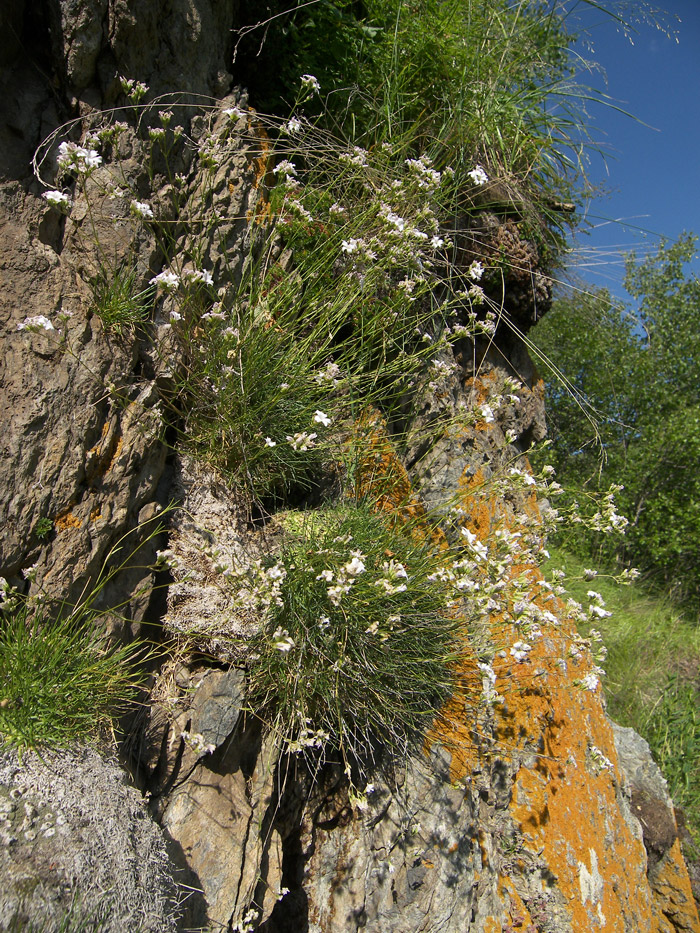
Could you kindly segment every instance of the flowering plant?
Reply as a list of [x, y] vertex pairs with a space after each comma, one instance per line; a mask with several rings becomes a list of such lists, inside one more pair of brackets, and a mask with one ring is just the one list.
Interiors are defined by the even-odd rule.
[[233, 583], [243, 600], [260, 591], [265, 607], [263, 628], [251, 645], [254, 660], [249, 673], [251, 703], [274, 723], [290, 750], [308, 752], [321, 749], [339, 748], [347, 761], [367, 760], [377, 735], [391, 736], [389, 744], [399, 755], [411, 736], [429, 720], [452, 689], [454, 675], [450, 664], [456, 656], [457, 622], [449, 607], [451, 589], [430, 577], [438, 562], [430, 542], [416, 543], [409, 529], [391, 528], [364, 503], [316, 513], [301, 524], [290, 520], [284, 546], [276, 566], [279, 583], [275, 597], [269, 599], [269, 570], [259, 570], [257, 583]]

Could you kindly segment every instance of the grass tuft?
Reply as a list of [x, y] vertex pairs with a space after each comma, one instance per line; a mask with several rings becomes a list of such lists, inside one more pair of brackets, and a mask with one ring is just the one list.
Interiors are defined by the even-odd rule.
[[446, 589], [431, 576], [439, 566], [430, 545], [413, 540], [410, 530], [390, 527], [364, 504], [351, 507], [323, 510], [292, 526], [278, 563], [265, 570], [266, 579], [279, 581], [269, 602], [265, 627], [251, 647], [256, 661], [251, 667], [249, 693], [253, 708], [268, 717], [291, 751], [303, 751], [328, 745], [341, 751], [346, 761], [366, 761], [377, 738], [384, 737], [395, 754], [401, 754], [410, 738], [421, 730], [453, 689], [458, 620], [448, 606]]
[[105, 633], [98, 628], [98, 618], [90, 613], [77, 617], [71, 614], [52, 621], [40, 612], [34, 614], [24, 605], [4, 618], [0, 632], [0, 744], [13, 746], [21, 752], [29, 748], [64, 747], [76, 741], [85, 741], [110, 724], [112, 717], [131, 698], [139, 678], [133, 669], [139, 650], [138, 646], [111, 647]]

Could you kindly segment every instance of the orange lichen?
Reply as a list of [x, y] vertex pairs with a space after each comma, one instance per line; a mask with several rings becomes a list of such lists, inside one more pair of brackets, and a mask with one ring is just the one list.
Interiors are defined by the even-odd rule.
[[[700, 930], [679, 846], [670, 854], [652, 890], [646, 876], [646, 854], [641, 840], [621, 815], [619, 789], [622, 783], [611, 726], [604, 712], [599, 685], [587, 690], [582, 681], [594, 661], [561, 600], [540, 585], [544, 578], [536, 564], [527, 560], [511, 565], [500, 594], [503, 608], [492, 612], [486, 631], [496, 654], [492, 662], [501, 702], [487, 711], [481, 702], [482, 678], [466, 629], [454, 692], [435, 719], [425, 741], [426, 752], [437, 743], [451, 753], [451, 781], [469, 780], [495, 758], [511, 760], [517, 768], [509, 809], [523, 851], [518, 876], [530, 876], [528, 894], [519, 895], [511, 879], [503, 877], [499, 886], [504, 913], [483, 923], [486, 933], [534, 929], [530, 898], [556, 897], [558, 908], [569, 915], [572, 931], [616, 933], [636, 929], [659, 933]], [[355, 495], [370, 501], [378, 511], [435, 536], [407, 474], [397, 457], [380, 418], [367, 417], [359, 423], [356, 441]], [[539, 521], [538, 501], [529, 488], [516, 491], [512, 501], [490, 490], [485, 468], [462, 474], [455, 494], [465, 527], [487, 544], [497, 528], [516, 529], [516, 509]], [[507, 611], [517, 582], [521, 599], [524, 590], [535, 604], [557, 617], [533, 643], [525, 661], [518, 661], [509, 651], [523, 637]], [[489, 380], [474, 381], [474, 391], [488, 400]], [[491, 862], [486, 841], [479, 840], [484, 866]], [[533, 864], [542, 872], [541, 891], [533, 880]]]
[[[509, 581], [526, 581], [532, 600], [556, 615], [559, 623], [534, 642], [525, 662], [517, 662], [508, 651], [522, 636], [503, 611], [492, 612], [489, 626], [491, 643], [500, 650], [492, 662], [503, 703], [495, 705], [489, 743], [485, 741], [470, 719], [481, 687], [473, 675], [470, 684], [466, 679], [436, 719], [429, 741], [444, 741], [452, 754], [451, 779], [467, 779], [489, 754], [523, 761], [516, 775], [510, 809], [524, 846], [556, 879], [557, 890], [563, 895], [574, 931], [624, 931], [633, 915], [637, 928], [662, 932], [652, 921], [652, 898], [645, 878], [645, 854], [642, 843], [621, 817], [616, 789], [621, 782], [611, 728], [601, 703], [600, 688], [588, 691], [580, 683], [591, 664], [590, 655], [569, 652], [576, 640], [575, 626], [561, 601], [544, 592], [538, 585], [543, 576], [535, 564], [514, 564], [501, 595], [507, 605]], [[485, 472], [481, 469], [461, 476], [457, 501], [464, 515], [464, 525], [486, 543], [497, 526], [513, 530], [514, 514], [511, 505], [489, 493]], [[515, 922], [530, 923], [526, 907], [513, 891], [509, 929], [519, 929]], [[522, 491], [517, 505], [535, 519], [540, 517], [535, 496]], [[612, 764], [612, 772], [592, 763], [590, 747]], [[684, 892], [679, 899], [693, 905]], [[668, 897], [663, 897], [663, 911], [668, 908]]]
[[369, 413], [358, 420], [355, 434], [351, 440], [355, 461], [353, 493], [357, 499], [367, 501], [374, 511], [407, 526], [415, 539], [422, 543], [429, 541], [438, 549], [447, 549], [447, 543], [444, 533], [428, 520], [419, 497], [413, 492], [407, 471], [400, 461], [386, 431], [385, 424], [378, 415]]
[[87, 481], [90, 486], [95, 486], [110, 470], [121, 453], [123, 442], [118, 422], [112, 420], [105, 422], [102, 428], [100, 441], [85, 453]]
[[697, 910], [681, 849], [680, 841], [676, 839], [658, 867], [651, 880], [652, 889], [655, 895], [653, 906], [655, 926], [654, 933], [695, 933], [700, 930]]
[[247, 211], [246, 218], [248, 222], [253, 221], [257, 224], [262, 224], [271, 216], [271, 209], [269, 200], [264, 189], [265, 182], [272, 166], [273, 152], [270, 137], [262, 126], [254, 121], [251, 125], [256, 136], [260, 142], [260, 150], [257, 156], [252, 160], [253, 174], [252, 186], [259, 194], [254, 206]]
[[69, 507], [53, 519], [55, 529], [59, 533], [73, 527], [80, 527], [81, 523], [80, 519], [73, 515], [71, 510], [73, 506], [72, 503]]

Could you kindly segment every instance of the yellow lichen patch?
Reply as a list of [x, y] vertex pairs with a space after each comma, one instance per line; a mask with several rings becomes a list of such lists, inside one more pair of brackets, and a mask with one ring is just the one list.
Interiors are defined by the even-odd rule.
[[463, 473], [459, 480], [458, 503], [465, 513], [464, 526], [474, 533], [483, 541], [487, 541], [500, 515], [501, 509], [494, 497], [484, 494], [487, 487], [487, 480], [484, 474], [483, 468], [479, 468], [474, 474]]
[[94, 486], [109, 472], [122, 450], [123, 442], [119, 425], [116, 419], [112, 419], [104, 424], [102, 428], [100, 441], [86, 452], [85, 459], [85, 468], [88, 484]]
[[[640, 929], [651, 929], [651, 906], [644, 872], [645, 854], [641, 842], [620, 817], [616, 788], [620, 781], [612, 732], [601, 703], [600, 688], [586, 690], [579, 681], [587, 665], [567, 656], [572, 640], [562, 605], [553, 608], [561, 619], [560, 628], [537, 642], [524, 663], [505, 659], [496, 674], [510, 683], [502, 705], [496, 708], [496, 744], [520, 750], [529, 764], [521, 766], [516, 776], [510, 811], [520, 829], [526, 850], [535, 851], [557, 879], [557, 889], [565, 896], [574, 930], [622, 931], [627, 929], [625, 915], [633, 904]], [[493, 637], [508, 645], [508, 626], [495, 624]], [[597, 767], [591, 760], [591, 748], [610, 765]]]
[[358, 421], [355, 435], [352, 439], [354, 458], [354, 495], [359, 499], [368, 502], [373, 510], [384, 515], [389, 519], [408, 525], [413, 537], [421, 543], [429, 541], [439, 550], [447, 549], [447, 542], [443, 532], [428, 521], [421, 501], [413, 491], [406, 469], [401, 463], [389, 438], [382, 420], [378, 415], [367, 415]]
[[700, 922], [680, 844], [677, 838], [671, 848], [665, 855], [651, 881], [652, 887], [655, 897], [653, 904], [655, 925], [652, 933], [700, 933]]
[[[462, 708], [464, 749], [452, 755], [452, 778], [467, 778], [476, 762], [488, 755], [524, 762], [517, 771], [510, 808], [525, 850], [551, 873], [564, 899], [574, 931], [623, 931], [632, 911], [639, 929], [652, 929], [651, 899], [644, 871], [645, 855], [642, 844], [620, 816], [616, 787], [620, 781], [612, 732], [601, 703], [600, 688], [586, 689], [581, 682], [593, 663], [588, 649], [571, 651], [576, 644], [576, 629], [563, 604], [540, 586], [542, 576], [537, 566], [526, 562], [510, 566], [499, 597], [503, 607], [491, 613], [488, 633], [496, 655], [492, 663], [502, 701], [494, 707], [490, 743], [483, 742], [477, 732], [467, 726], [465, 697], [452, 697], [443, 714], [452, 723]], [[489, 493], [483, 470], [461, 478], [458, 499], [466, 527], [486, 544], [497, 527], [515, 531], [513, 506]], [[523, 637], [506, 609], [514, 598], [508, 594], [515, 581], [541, 609], [548, 609], [556, 618], [531, 645], [526, 657], [520, 661], [511, 651]], [[537, 501], [524, 489], [517, 502], [519, 511], [525, 502], [530, 516], [538, 519]], [[515, 921], [530, 916], [520, 903], [511, 915], [510, 928], [516, 930]], [[608, 761], [611, 767], [596, 767], [590, 751], [593, 746], [599, 761]]]
[[481, 691], [481, 679], [477, 666], [477, 661], [466, 638], [463, 643], [464, 653], [457, 667], [457, 685], [453, 694], [438, 713], [426, 735], [424, 746], [427, 754], [432, 745], [438, 744], [451, 754], [450, 771], [450, 781], [456, 782], [473, 773], [487, 756], [483, 753], [480, 738], [478, 717], [476, 709]]
[[101, 518], [101, 510], [99, 505], [91, 510], [89, 518], [90, 522], [94, 523]]
[[[507, 914], [508, 929], [512, 931], [521, 931], [527, 933], [528, 929], [536, 929], [529, 911], [510, 879], [500, 875], [498, 887], [499, 894]], [[502, 933], [503, 928], [499, 921], [495, 929]]]
[[259, 195], [254, 206], [247, 211], [246, 218], [248, 222], [254, 221], [257, 225], [264, 223], [271, 215], [270, 203], [265, 193], [261, 190], [272, 167], [273, 152], [270, 137], [262, 126], [257, 123], [252, 123], [253, 130], [260, 143], [260, 150], [257, 156], [252, 160], [253, 174], [253, 187]]
[[54, 526], [57, 532], [61, 532], [73, 527], [80, 527], [81, 523], [80, 519], [73, 515], [70, 509], [72, 506], [70, 508], [62, 513], [54, 519]]

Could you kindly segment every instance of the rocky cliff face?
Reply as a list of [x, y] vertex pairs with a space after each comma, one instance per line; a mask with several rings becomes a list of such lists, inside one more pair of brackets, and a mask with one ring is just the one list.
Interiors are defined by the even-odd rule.
[[[51, 759], [67, 819], [56, 834], [57, 791], [35, 761], [4, 761], [2, 858], [10, 882], [0, 894], [0, 924], [57, 919], [77, 895], [88, 910], [109, 903], [108, 930], [212, 929], [278, 931], [385, 930], [566, 933], [700, 930], [671, 802], [643, 741], [608, 721], [590, 647], [576, 632], [576, 612], [553, 592], [537, 568], [543, 522], [524, 451], [544, 434], [543, 389], [522, 341], [502, 324], [443, 346], [430, 374], [413, 392], [407, 442], [400, 456], [381, 417], [364, 424], [353, 468], [354, 485], [388, 520], [433, 529], [432, 516], [454, 519], [470, 543], [473, 590], [492, 573], [478, 550], [502, 548], [495, 599], [468, 603], [452, 693], [433, 717], [422, 746], [396, 758], [378, 746], [373, 769], [336, 756], [295, 755], [246, 702], [247, 655], [238, 646], [261, 626], [221, 585], [221, 567], [250, 567], [277, 555], [294, 516], [253, 514], [242, 489], [182, 442], [184, 411], [171, 405], [178, 373], [193, 370], [171, 334], [180, 312], [166, 293], [152, 326], [115, 328], [94, 310], [103, 270], [130, 270], [129, 294], [145, 290], [176, 248], [188, 249], [186, 219], [205, 209], [216, 221], [198, 232], [199, 265], [224, 292], [244, 275], [255, 225], [270, 214], [267, 135], [228, 74], [236, 5], [205, 0], [13, 3], [0, 11], [2, 178], [0, 184], [2, 239], [0, 308], [3, 330], [0, 574], [24, 591], [73, 600], [95, 580], [123, 537], [144, 549], [99, 593], [102, 606], [119, 608], [111, 627], [124, 640], [145, 631], [169, 642], [169, 660], [154, 675], [149, 701], [128, 728], [124, 759], [149, 805], [118, 783], [113, 766], [89, 752]], [[549, 287], [516, 223], [482, 210], [466, 237], [468, 260], [501, 246], [513, 255], [513, 272], [500, 279], [501, 307], [523, 328], [547, 306]], [[37, 149], [39, 176], [53, 186], [59, 142], [73, 142], [89, 153], [105, 111], [125, 120], [118, 137], [103, 138], [103, 157], [74, 189], [69, 213], [52, 208], [31, 166]], [[176, 150], [168, 163], [153, 158], [153, 123], [139, 126], [134, 87], [120, 83], [119, 76], [149, 85], [148, 100], [165, 93], [193, 146]], [[92, 791], [70, 793], [96, 775], [88, 818], [106, 841], [98, 856], [124, 882], [115, 901], [95, 878], [80, 813]], [[172, 226], [170, 246], [133, 215], [148, 208]], [[174, 500], [167, 531], [151, 541], [153, 519]], [[295, 261], [278, 250], [273, 260], [291, 281]], [[205, 161], [211, 139], [220, 147], [218, 168]], [[132, 870], [140, 857], [156, 866], [151, 873]], [[168, 572], [156, 565], [156, 549], [167, 552]], [[296, 511], [318, 504], [297, 494]], [[37, 532], [41, 518], [51, 521], [48, 537]], [[182, 893], [176, 905], [168, 870]], [[324, 481], [331, 492], [340, 481], [334, 473]], [[132, 198], [114, 197], [121, 184]]]

